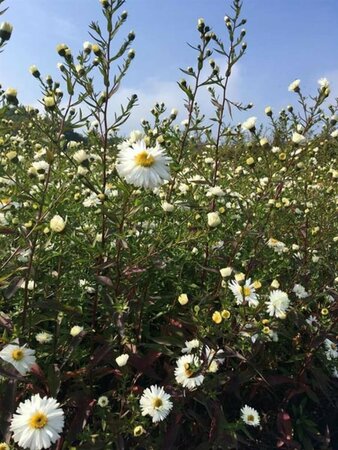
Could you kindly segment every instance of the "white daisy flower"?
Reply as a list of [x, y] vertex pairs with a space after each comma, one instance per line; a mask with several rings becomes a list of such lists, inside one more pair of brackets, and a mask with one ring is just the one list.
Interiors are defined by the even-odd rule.
[[77, 151], [76, 151], [73, 156], [74, 161], [78, 164], [78, 165], [83, 164], [86, 162], [88, 162], [89, 157], [85, 150], [81, 149]]
[[13, 439], [22, 448], [33, 450], [49, 449], [52, 444], [58, 440], [64, 425], [64, 415], [63, 410], [59, 407], [59, 403], [53, 398], [44, 397], [42, 399], [38, 393], [20, 404], [11, 421], [10, 429], [13, 433]]
[[280, 254], [284, 252], [286, 247], [286, 245], [282, 242], [276, 239], [272, 238], [270, 238], [267, 242], [268, 247], [272, 248], [276, 253]]
[[217, 197], [221, 197], [225, 196], [225, 192], [223, 191], [221, 187], [217, 186], [213, 186], [215, 187], [209, 187], [206, 193], [206, 197], [213, 197], [213, 196]]
[[162, 387], [158, 387], [157, 385], [154, 385], [149, 388], [145, 389], [140, 400], [140, 405], [142, 412], [142, 416], [150, 415], [154, 423], [164, 420], [172, 409], [173, 405], [170, 399], [170, 395], [166, 393]]
[[30, 370], [36, 361], [35, 355], [35, 351], [25, 346], [21, 346], [17, 344], [9, 344], [1, 350], [0, 354], [0, 358], [14, 366], [17, 371], [22, 375], [26, 375]]
[[153, 189], [163, 184], [165, 180], [170, 180], [169, 164], [172, 159], [166, 155], [164, 150], [157, 143], [155, 147], [147, 147], [144, 140], [138, 140], [137, 142], [128, 145], [122, 144], [117, 158], [116, 168], [120, 177], [124, 178], [126, 182], [137, 187], [142, 187], [146, 189]]
[[187, 346], [182, 349], [182, 353], [186, 354], [184, 353], [190, 354], [194, 349], [198, 349], [199, 348], [201, 344], [199, 340], [197, 339], [192, 339], [194, 340], [186, 341], [185, 342], [185, 346]]
[[330, 360], [338, 358], [338, 345], [329, 339], [325, 339], [324, 343], [326, 350], [325, 354], [326, 354], [327, 359]]
[[257, 307], [259, 303], [258, 296], [255, 291], [254, 283], [252, 283], [250, 278], [245, 281], [244, 287], [240, 285], [237, 280], [233, 280], [228, 283], [230, 289], [233, 293], [236, 299], [236, 304], [239, 305], [244, 304], [242, 303], [247, 302], [250, 307]]
[[312, 315], [310, 315], [306, 320], [306, 322], [309, 326], [314, 327], [316, 327], [318, 322], [316, 317]]
[[97, 403], [101, 408], [105, 408], [109, 404], [109, 400], [107, 396], [100, 396], [98, 399]]
[[284, 292], [278, 289], [277, 290], [273, 290], [270, 294], [268, 302], [265, 302], [268, 311], [270, 316], [274, 316], [278, 318], [284, 319], [286, 316], [286, 312], [289, 307], [290, 301], [288, 297], [287, 293]]
[[206, 344], [204, 351], [204, 355], [208, 365], [207, 371], [213, 373], [217, 372], [220, 364], [221, 364], [225, 361], [224, 354], [223, 350], [215, 350], [210, 348]]
[[305, 289], [301, 284], [295, 284], [293, 288], [293, 291], [298, 298], [301, 299], [308, 297], [309, 295], [307, 291]]
[[330, 83], [327, 78], [320, 78], [318, 81], [318, 83], [321, 89], [324, 89], [330, 87]]
[[288, 91], [291, 92], [295, 92], [299, 90], [300, 82], [302, 81], [299, 79], [297, 79], [293, 81], [288, 87]]
[[255, 129], [257, 118], [255, 117], [251, 117], [242, 123], [242, 129], [245, 130], [251, 131]]
[[175, 376], [176, 382], [191, 390], [202, 384], [204, 380], [204, 375], [200, 373], [202, 362], [199, 357], [192, 354], [188, 354], [181, 357], [176, 362], [177, 366], [175, 370]]
[[48, 171], [49, 169], [49, 164], [45, 161], [35, 161], [37, 162], [33, 162], [32, 165], [33, 168], [36, 169], [37, 173], [44, 173]]
[[254, 408], [250, 407], [246, 404], [241, 410], [241, 419], [248, 425], [256, 427], [259, 426], [260, 422], [260, 417], [258, 413]]
[[293, 132], [292, 137], [292, 142], [293, 142], [297, 144], [301, 144], [305, 143], [306, 139], [303, 135], [298, 133], [299, 132]]
[[43, 344], [51, 342], [53, 338], [53, 335], [47, 332], [38, 332], [35, 337], [36, 341], [40, 343], [41, 344]]

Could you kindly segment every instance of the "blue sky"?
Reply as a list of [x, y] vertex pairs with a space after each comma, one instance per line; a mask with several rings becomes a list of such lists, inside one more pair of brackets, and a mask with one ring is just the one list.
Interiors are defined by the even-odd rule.
[[[288, 84], [296, 78], [300, 78], [305, 91], [315, 93], [318, 78], [326, 77], [331, 81], [333, 94], [338, 95], [338, 0], [243, 0], [243, 15], [248, 21], [246, 25], [248, 46], [247, 53], [238, 66], [232, 81], [231, 91], [235, 100], [254, 103], [256, 108], [235, 118], [242, 121], [249, 115], [255, 115], [262, 119], [264, 107], [269, 104], [276, 110], [295, 102], [295, 97], [287, 91]], [[136, 56], [131, 69], [116, 99], [116, 104], [135, 91], [140, 96], [140, 105], [131, 120], [129, 127], [136, 128], [141, 117], [148, 117], [148, 111], [155, 101], [165, 101], [169, 108], [176, 107], [180, 109], [180, 120], [186, 117], [181, 103], [182, 95], [175, 83], [181, 76], [179, 68], [194, 64], [196, 54], [185, 44], [198, 42], [196, 27], [197, 19], [201, 16], [220, 35], [225, 36], [224, 15], [229, 12], [230, 0], [127, 0], [125, 8], [130, 14], [123, 31], [136, 30], [134, 45]], [[0, 82], [5, 87], [12, 86], [18, 89], [20, 98], [24, 103], [35, 104], [40, 95], [38, 84], [28, 72], [29, 65], [36, 64], [44, 75], [51, 74], [57, 78], [56, 64], [61, 60], [55, 50], [56, 43], [65, 42], [76, 52], [88, 38], [88, 22], [101, 18], [99, 0], [7, 0], [8, 11], [2, 19], [10, 21], [14, 26], [13, 36], [5, 51], [0, 57]], [[207, 114], [211, 110], [205, 95], [200, 99]]]

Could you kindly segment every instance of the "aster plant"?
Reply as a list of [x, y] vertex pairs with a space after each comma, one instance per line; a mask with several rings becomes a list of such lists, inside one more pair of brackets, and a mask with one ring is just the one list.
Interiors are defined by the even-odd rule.
[[[196, 61], [182, 71], [177, 88], [184, 96], [184, 108], [168, 110], [163, 102], [155, 103], [139, 128], [125, 135], [120, 130], [138, 105], [135, 94], [116, 107], [116, 97], [135, 56], [133, 30], [119, 40], [128, 18], [124, 0], [100, 0], [101, 17], [93, 22], [78, 54], [65, 43], [56, 44], [58, 77], [45, 76], [34, 63], [28, 70], [41, 88], [40, 108], [22, 106], [16, 88], [5, 86], [0, 93], [0, 449], [159, 449], [286, 449], [326, 450], [335, 448], [338, 367], [337, 332], [337, 273], [336, 268], [338, 233], [336, 224], [337, 196], [338, 101], [330, 99], [330, 82], [320, 78], [316, 93], [308, 96], [298, 78], [284, 89], [292, 102], [277, 114], [272, 105], [265, 108], [267, 130], [249, 110], [254, 105], [231, 98], [229, 88], [236, 65], [247, 50], [242, 1], [233, 0], [218, 34], [201, 18], [197, 20], [196, 42], [190, 45]], [[206, 92], [215, 112], [208, 118], [199, 100]], [[239, 124], [231, 125], [233, 111], [243, 116]], [[0, 28], [0, 39], [8, 30], [7, 26]]]

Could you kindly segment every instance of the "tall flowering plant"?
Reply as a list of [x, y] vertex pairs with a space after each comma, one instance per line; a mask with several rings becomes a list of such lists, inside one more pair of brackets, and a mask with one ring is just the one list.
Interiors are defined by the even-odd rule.
[[[235, 66], [248, 49], [240, 0], [233, 0], [229, 14], [225, 16], [218, 36], [202, 18], [197, 21], [196, 62], [184, 70], [177, 87], [184, 96], [184, 109], [167, 111], [165, 103], [156, 103], [139, 127], [125, 136], [120, 130], [137, 106], [136, 94], [117, 107], [115, 97], [135, 57], [135, 32], [129, 31], [118, 45], [117, 38], [128, 18], [124, 0], [100, 0], [101, 20], [90, 24], [88, 37], [78, 54], [65, 43], [57, 44], [59, 76], [43, 76], [36, 65], [28, 69], [41, 88], [39, 109], [20, 104], [20, 94], [13, 87], [0, 91], [0, 376], [0, 449], [25, 448], [33, 450], [154, 448], [225, 449], [335, 449], [335, 413], [337, 385], [337, 275], [336, 180], [338, 103], [326, 104], [331, 92], [329, 80], [319, 79], [317, 92], [307, 98], [298, 79], [289, 85], [289, 96], [296, 96], [298, 106], [290, 105], [278, 113], [267, 106], [265, 127], [248, 112], [254, 105], [233, 100], [229, 90]], [[207, 92], [215, 113], [208, 119], [199, 101], [201, 92]], [[230, 125], [233, 112], [244, 114], [240, 124]], [[6, 24], [0, 30], [0, 38], [13, 31]]]

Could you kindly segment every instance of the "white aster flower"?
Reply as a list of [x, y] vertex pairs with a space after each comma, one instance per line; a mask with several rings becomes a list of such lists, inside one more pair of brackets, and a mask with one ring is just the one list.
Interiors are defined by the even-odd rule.
[[273, 290], [270, 294], [268, 302], [265, 302], [270, 316], [274, 316], [278, 318], [284, 319], [286, 316], [286, 312], [289, 307], [290, 301], [288, 297], [287, 293], [284, 292], [278, 289], [277, 290]]
[[326, 354], [327, 359], [330, 360], [338, 358], [338, 345], [329, 339], [325, 339], [324, 343], [326, 350], [325, 354]]
[[305, 289], [301, 284], [295, 284], [293, 288], [293, 291], [298, 298], [300, 299], [308, 297], [309, 295], [307, 291]]
[[208, 197], [216, 196], [217, 197], [221, 197], [225, 196], [225, 192], [223, 191], [221, 187], [217, 186], [213, 186], [215, 187], [209, 187], [207, 192], [206, 195]]
[[250, 407], [246, 404], [241, 410], [241, 419], [248, 425], [256, 427], [259, 426], [260, 422], [260, 417], [258, 413], [254, 408]]
[[314, 327], [316, 327], [318, 322], [316, 317], [312, 315], [310, 315], [306, 320], [306, 322], [309, 326]]
[[255, 129], [257, 118], [255, 117], [251, 117], [242, 123], [242, 129], [245, 130], [251, 131]]
[[198, 349], [199, 348], [201, 344], [199, 340], [197, 339], [192, 339], [194, 340], [186, 341], [185, 342], [185, 347], [182, 349], [182, 353], [186, 354], [190, 354], [194, 349]]
[[236, 279], [228, 283], [230, 289], [233, 293], [236, 299], [236, 304], [239, 305], [244, 304], [242, 303], [247, 302], [250, 307], [257, 307], [259, 303], [258, 300], [258, 296], [255, 289], [254, 283], [252, 283], [250, 278], [245, 281], [245, 285], [241, 286]]
[[270, 238], [267, 242], [268, 247], [272, 248], [276, 253], [281, 254], [284, 252], [287, 247], [286, 246], [284, 243], [276, 239], [272, 238]]
[[326, 79], [328, 78], [320, 78], [318, 81], [318, 83], [321, 89], [325, 89], [330, 87], [330, 84], [328, 80]]
[[101, 202], [96, 193], [95, 192], [91, 192], [89, 196], [82, 202], [83, 206], [87, 208], [97, 206], [101, 204]]
[[14, 366], [17, 371], [22, 375], [26, 375], [30, 370], [36, 361], [35, 355], [35, 351], [25, 346], [21, 346], [17, 344], [9, 344], [1, 350], [0, 354], [0, 358]]
[[107, 396], [101, 396], [99, 397], [97, 402], [100, 407], [105, 408], [107, 405], [108, 407], [109, 401]]
[[63, 410], [59, 407], [59, 403], [53, 398], [44, 397], [42, 399], [38, 393], [29, 399], [20, 403], [18, 408], [11, 422], [10, 429], [13, 433], [13, 439], [22, 448], [33, 450], [49, 449], [53, 443], [58, 440], [64, 425], [64, 415]]
[[303, 135], [297, 132], [293, 132], [292, 138], [292, 142], [296, 144], [301, 144], [305, 143], [306, 139]]
[[82, 164], [87, 161], [88, 161], [89, 157], [85, 150], [81, 149], [77, 151], [76, 151], [73, 156], [74, 161], [78, 164]]
[[48, 171], [49, 169], [49, 164], [45, 161], [36, 161], [32, 163], [32, 166], [37, 172], [38, 173], [42, 174]]
[[162, 209], [166, 212], [171, 212], [173, 211], [175, 207], [174, 205], [167, 202], [168, 201], [163, 201], [161, 205]]
[[157, 143], [155, 147], [147, 147], [144, 140], [140, 140], [135, 143], [127, 146], [121, 144], [117, 159], [116, 168], [119, 175], [128, 183], [138, 187], [142, 187], [146, 189], [153, 189], [163, 184], [165, 180], [170, 180], [169, 164], [172, 159], [166, 155], [164, 150]]
[[35, 337], [36, 341], [40, 343], [41, 344], [47, 343], [51, 342], [53, 338], [52, 334], [51, 334], [47, 332], [38, 332]]
[[152, 418], [152, 422], [156, 423], [163, 420], [167, 417], [173, 406], [170, 395], [166, 393], [162, 387], [158, 387], [157, 385], [154, 385], [149, 388], [145, 389], [141, 397], [140, 401], [140, 405], [142, 412], [142, 416], [150, 415]]
[[181, 357], [176, 362], [177, 366], [175, 370], [175, 376], [176, 382], [191, 390], [202, 384], [204, 380], [204, 375], [200, 373], [202, 362], [199, 357], [192, 354], [188, 354]]
[[139, 130], [132, 130], [129, 137], [129, 143], [136, 143], [138, 141], [142, 140], [143, 136], [143, 133]]
[[215, 350], [210, 348], [206, 344], [204, 351], [204, 355], [208, 366], [207, 371], [213, 373], [217, 372], [220, 364], [221, 364], [225, 361], [224, 354], [223, 350]]
[[299, 90], [299, 86], [301, 81], [300, 79], [297, 79], [295, 80], [289, 85], [288, 90], [290, 92], [295, 92]]

